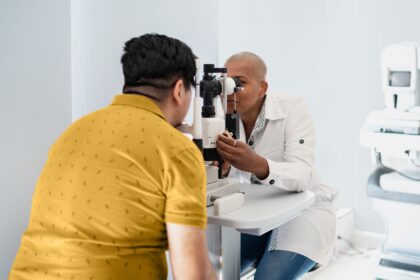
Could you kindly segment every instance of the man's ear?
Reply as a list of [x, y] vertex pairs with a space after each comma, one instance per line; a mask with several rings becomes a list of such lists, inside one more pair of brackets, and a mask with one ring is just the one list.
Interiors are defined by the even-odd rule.
[[171, 97], [174, 101], [176, 103], [179, 105], [181, 105], [183, 101], [182, 97], [181, 96], [186, 93], [184, 92], [183, 94], [184, 89], [184, 84], [182, 79], [178, 79], [180, 80], [177, 80], [171, 92]]

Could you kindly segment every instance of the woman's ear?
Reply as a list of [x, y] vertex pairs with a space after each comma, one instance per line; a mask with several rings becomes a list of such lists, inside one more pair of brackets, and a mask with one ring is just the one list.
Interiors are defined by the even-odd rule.
[[260, 84], [260, 89], [259, 94], [261, 97], [264, 96], [268, 88], [268, 83], [265, 81], [261, 81]]
[[180, 105], [184, 102], [183, 101], [182, 95], [185, 94], [184, 84], [182, 79], [178, 79], [172, 89], [171, 93], [171, 97], [174, 101], [176, 104]]

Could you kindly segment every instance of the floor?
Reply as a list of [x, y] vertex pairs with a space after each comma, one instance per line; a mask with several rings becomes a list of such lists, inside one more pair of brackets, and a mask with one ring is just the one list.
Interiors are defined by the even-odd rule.
[[347, 250], [337, 250], [334, 255], [330, 263], [325, 267], [313, 272], [308, 273], [302, 280], [334, 280], [338, 279], [343, 280], [370, 280], [376, 278], [376, 265], [379, 259], [380, 253], [380, 249], [364, 250], [359, 250], [349, 249]]

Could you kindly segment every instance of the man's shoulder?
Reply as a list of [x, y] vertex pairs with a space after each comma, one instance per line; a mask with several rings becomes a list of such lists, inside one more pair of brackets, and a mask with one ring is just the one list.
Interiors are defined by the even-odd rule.
[[166, 129], [162, 133], [161, 137], [163, 137], [165, 145], [169, 148], [172, 156], [176, 157], [182, 153], [185, 152], [193, 153], [194, 155], [199, 156], [200, 152], [198, 148], [194, 143], [194, 142], [181, 132], [172, 126], [168, 122]]

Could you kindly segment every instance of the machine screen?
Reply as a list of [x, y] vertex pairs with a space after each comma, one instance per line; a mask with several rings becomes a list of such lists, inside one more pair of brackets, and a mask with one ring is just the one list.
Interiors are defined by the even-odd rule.
[[410, 71], [392, 71], [390, 72], [389, 81], [389, 86], [394, 87], [410, 87], [411, 73]]

